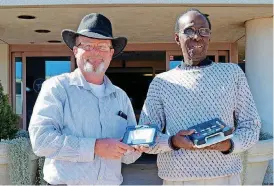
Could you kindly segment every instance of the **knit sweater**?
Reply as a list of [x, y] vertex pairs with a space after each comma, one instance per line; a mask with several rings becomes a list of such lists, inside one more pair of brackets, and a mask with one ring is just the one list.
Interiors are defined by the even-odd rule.
[[[251, 93], [244, 73], [238, 65], [229, 63], [212, 63], [212, 64], [200, 67], [190, 66], [180, 66], [174, 69], [156, 76], [150, 85], [140, 118], [139, 124], [157, 124], [162, 131], [166, 127], [165, 134], [160, 133], [155, 144], [148, 153], [158, 154], [157, 161], [159, 177], [165, 180], [174, 181], [182, 181], [211, 178], [236, 174], [240, 173], [242, 169], [241, 159], [239, 153], [248, 149], [258, 141], [261, 122]], [[232, 153], [226, 155], [216, 150], [204, 150], [206, 149], [191, 150], [181, 149], [177, 151], [173, 151], [168, 144], [168, 138], [181, 130], [185, 130], [195, 125], [215, 118], [219, 118], [229, 126], [234, 128], [234, 116], [236, 121], [237, 125], [233, 135], [234, 149]]]

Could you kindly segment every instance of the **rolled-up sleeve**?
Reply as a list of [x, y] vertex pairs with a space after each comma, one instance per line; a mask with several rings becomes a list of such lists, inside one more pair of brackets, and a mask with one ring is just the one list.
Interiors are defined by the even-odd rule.
[[64, 125], [64, 118], [63, 107], [66, 100], [66, 93], [65, 89], [57, 78], [52, 78], [43, 82], [42, 88], [37, 99], [32, 115], [29, 127], [30, 138], [32, 146], [34, 153], [38, 156], [43, 156], [47, 158], [76, 162], [88, 162], [94, 160], [94, 151], [95, 143], [96, 139], [92, 138], [85, 138], [69, 135], [62, 134], [62, 129]]

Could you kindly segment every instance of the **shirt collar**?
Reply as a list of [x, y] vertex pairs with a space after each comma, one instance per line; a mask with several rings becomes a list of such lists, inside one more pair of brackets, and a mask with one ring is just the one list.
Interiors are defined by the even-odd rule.
[[[78, 68], [74, 70], [75, 71], [71, 73], [70, 78], [70, 83], [68, 84], [80, 87], [82, 87], [87, 90], [92, 91], [93, 91], [89, 84], [84, 77], [81, 72], [79, 68]], [[104, 77], [105, 91], [104, 96], [107, 96], [111, 94], [111, 93], [115, 93], [115, 87], [106, 75]]]

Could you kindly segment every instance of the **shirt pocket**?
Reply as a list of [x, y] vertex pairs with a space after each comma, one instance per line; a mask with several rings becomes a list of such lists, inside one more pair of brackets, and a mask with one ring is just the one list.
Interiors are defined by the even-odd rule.
[[127, 123], [128, 123], [126, 119], [122, 118], [121, 116], [115, 115], [114, 115], [111, 120], [112, 124], [112, 128], [111, 132], [112, 134], [112, 138], [121, 139], [123, 138], [125, 131], [126, 133]]

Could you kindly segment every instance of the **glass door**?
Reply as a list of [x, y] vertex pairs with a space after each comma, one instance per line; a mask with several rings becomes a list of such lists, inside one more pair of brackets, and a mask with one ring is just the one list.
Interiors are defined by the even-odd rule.
[[42, 86], [42, 84], [45, 80], [63, 73], [67, 73], [71, 71], [71, 66], [70, 57], [66, 56], [62, 57], [26, 57], [26, 81], [25, 88], [24, 92], [26, 96], [26, 121], [27, 129], [29, 124], [33, 109], [35, 103]]
[[13, 72], [13, 92], [12, 90], [13, 98], [13, 106], [14, 110], [21, 118], [20, 127], [27, 130], [28, 128], [33, 108], [39, 93], [41, 89], [42, 84], [45, 80], [57, 75], [64, 73], [70, 72], [75, 69], [75, 59], [72, 53], [65, 52], [67, 53], [41, 52], [24, 52], [20, 53], [12, 54], [13, 60], [12, 70]]

